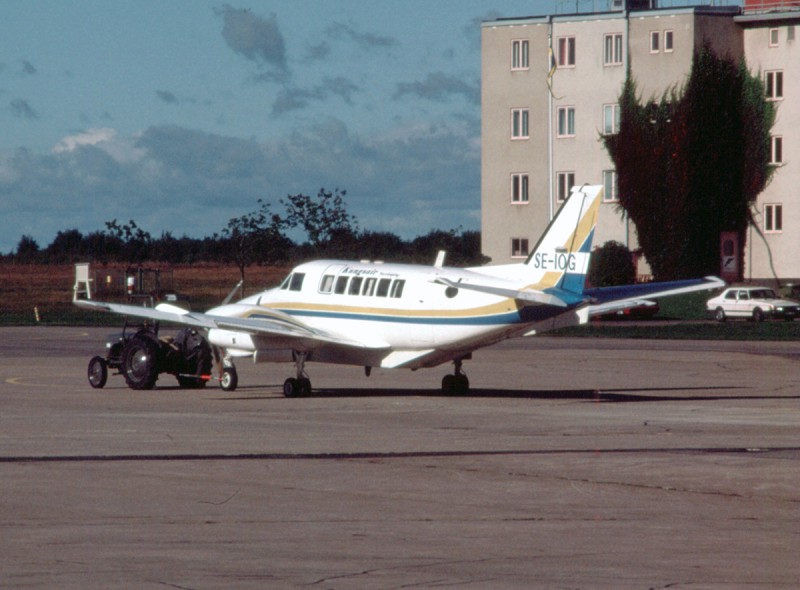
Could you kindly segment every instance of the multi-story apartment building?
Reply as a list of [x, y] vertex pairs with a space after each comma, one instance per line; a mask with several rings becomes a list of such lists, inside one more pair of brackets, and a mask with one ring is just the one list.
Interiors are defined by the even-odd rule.
[[659, 99], [665, 91], [682, 85], [690, 71], [693, 53], [707, 40], [718, 54], [745, 59], [751, 71], [763, 75], [769, 99], [778, 102], [778, 114], [772, 137], [772, 159], [780, 168], [755, 205], [760, 232], [749, 231], [741, 279], [800, 279], [800, 257], [796, 256], [800, 218], [800, 68], [800, 40], [796, 40], [796, 28], [800, 29], [800, 7], [788, 5], [701, 6], [661, 9], [632, 9], [612, 0], [607, 12], [497, 19], [482, 24], [482, 220], [483, 252], [499, 264], [526, 257], [573, 185], [604, 183], [605, 194], [595, 239], [596, 246], [613, 239], [636, 249], [636, 230], [618, 206], [615, 170], [600, 137], [617, 131], [619, 123], [618, 99], [629, 68], [643, 97]]

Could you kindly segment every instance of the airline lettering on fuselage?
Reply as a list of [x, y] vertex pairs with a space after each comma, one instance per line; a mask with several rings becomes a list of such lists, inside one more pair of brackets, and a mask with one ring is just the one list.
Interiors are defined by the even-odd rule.
[[395, 277], [399, 276], [398, 273], [385, 271], [384, 269], [365, 268], [355, 268], [351, 266], [346, 266], [341, 272], [342, 275], [355, 276], [374, 276]]
[[347, 275], [364, 276], [373, 276], [378, 274], [378, 270], [374, 269], [355, 268], [347, 266], [343, 270], [341, 274]]
[[576, 257], [573, 253], [559, 252], [548, 253], [544, 252], [538, 252], [534, 254], [531, 264], [534, 268], [551, 271], [571, 271], [576, 269], [577, 263]]

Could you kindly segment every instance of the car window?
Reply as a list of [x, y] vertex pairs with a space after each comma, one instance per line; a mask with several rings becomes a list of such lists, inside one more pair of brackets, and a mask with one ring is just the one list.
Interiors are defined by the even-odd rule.
[[746, 291], [742, 290], [740, 291], [739, 292], [739, 299], [742, 300], [749, 300], [749, 293]]
[[735, 300], [736, 298], [736, 291], [728, 291], [725, 295], [725, 299], [730, 300]]

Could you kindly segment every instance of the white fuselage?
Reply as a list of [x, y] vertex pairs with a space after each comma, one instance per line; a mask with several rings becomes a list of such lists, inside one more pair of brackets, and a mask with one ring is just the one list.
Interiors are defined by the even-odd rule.
[[[485, 281], [486, 275], [470, 270], [409, 265], [323, 260], [303, 264], [295, 268], [280, 286], [247, 298], [236, 304], [209, 311], [210, 315], [234, 315], [251, 319], [273, 311], [281, 312], [315, 329], [344, 339], [363, 343], [366, 349], [363, 354], [343, 355], [339, 352], [332, 359], [325, 358], [324, 351], [315, 351], [314, 359], [349, 364], [376, 364], [391, 351], [438, 351], [442, 354], [423, 363], [407, 365], [411, 368], [439, 363], [482, 346], [531, 329], [533, 325], [569, 311], [550, 307], [521, 307], [511, 298], [451, 287], [435, 282], [444, 272], [450, 281]], [[302, 348], [302, 343], [289, 343], [276, 338], [262, 339], [230, 331], [211, 332], [209, 340], [235, 354], [246, 355], [257, 351], [257, 360], [291, 360], [291, 350], [282, 356], [279, 351]]]

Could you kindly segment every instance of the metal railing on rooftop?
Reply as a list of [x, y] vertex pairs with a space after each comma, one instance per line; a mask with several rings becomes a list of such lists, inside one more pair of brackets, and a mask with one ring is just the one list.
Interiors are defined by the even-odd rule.
[[[625, 0], [556, 0], [556, 15], [575, 14], [584, 14], [610, 12], [627, 10], [641, 10], [698, 7], [735, 7], [742, 6], [741, 0]], [[774, 4], [786, 4], [797, 3], [799, 0], [768, 0]]]

